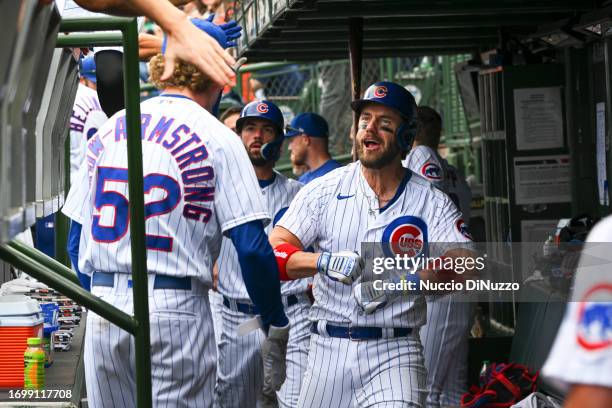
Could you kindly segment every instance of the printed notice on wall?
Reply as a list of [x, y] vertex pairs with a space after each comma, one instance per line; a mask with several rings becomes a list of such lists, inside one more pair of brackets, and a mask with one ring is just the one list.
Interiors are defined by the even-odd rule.
[[596, 158], [597, 164], [598, 186], [599, 199], [600, 205], [608, 205], [609, 198], [608, 193], [608, 182], [607, 177], [606, 156], [605, 133], [605, 102], [596, 103]]
[[559, 148], [563, 148], [563, 124], [561, 98], [561, 91], [559, 87], [546, 87], [544, 88], [523, 88], [514, 90], [514, 102], [516, 137], [517, 150], [529, 150]]
[[569, 155], [552, 155], [548, 156], [514, 157], [514, 167], [516, 202], [517, 205], [529, 204], [550, 203], [571, 202], [570, 185], [570, 164]]

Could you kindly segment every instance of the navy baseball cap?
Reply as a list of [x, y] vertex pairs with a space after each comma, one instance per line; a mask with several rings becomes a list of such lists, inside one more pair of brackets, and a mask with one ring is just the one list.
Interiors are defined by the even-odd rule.
[[96, 84], [96, 68], [95, 61], [93, 53], [89, 55], [84, 57], [79, 60], [79, 72], [81, 76], [86, 78]]
[[327, 138], [329, 135], [328, 125], [325, 119], [321, 116], [315, 113], [309, 112], [303, 113], [296, 116], [286, 128], [285, 136], [289, 138], [301, 135], [302, 134], [306, 134], [312, 137], [318, 137]]

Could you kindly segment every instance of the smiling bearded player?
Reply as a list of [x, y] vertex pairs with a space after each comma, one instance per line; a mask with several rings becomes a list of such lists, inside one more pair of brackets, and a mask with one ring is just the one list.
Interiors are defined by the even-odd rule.
[[[399, 254], [418, 255], [402, 245], [407, 241], [419, 243], [421, 248], [429, 242], [469, 242], [457, 226], [461, 216], [449, 197], [402, 166], [401, 161], [411, 146], [415, 130], [416, 106], [413, 96], [402, 87], [390, 82], [380, 82], [368, 87], [362, 100], [354, 101], [351, 106], [359, 116], [356, 149], [359, 161], [333, 171], [309, 183], [296, 196], [286, 213], [277, 224], [270, 237], [278, 263], [282, 280], [314, 276], [314, 302], [310, 314], [312, 336], [307, 367], [298, 406], [303, 407], [392, 406], [423, 405], [426, 397], [426, 375], [418, 328], [425, 323], [426, 309], [424, 298], [419, 294], [392, 297], [385, 294], [369, 294], [370, 282], [361, 282], [364, 259], [354, 251], [362, 251], [362, 243], [388, 243]], [[307, 253], [302, 250], [312, 245], [317, 252]]]

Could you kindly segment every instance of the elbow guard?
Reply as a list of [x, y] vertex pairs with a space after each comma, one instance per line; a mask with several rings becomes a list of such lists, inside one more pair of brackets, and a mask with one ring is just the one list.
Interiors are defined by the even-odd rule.
[[287, 265], [288, 261], [292, 255], [296, 252], [300, 251], [300, 249], [288, 243], [284, 243], [279, 245], [274, 248], [274, 253], [275, 257], [278, 267], [279, 273], [279, 277], [281, 281], [285, 281], [294, 280], [287, 274]]

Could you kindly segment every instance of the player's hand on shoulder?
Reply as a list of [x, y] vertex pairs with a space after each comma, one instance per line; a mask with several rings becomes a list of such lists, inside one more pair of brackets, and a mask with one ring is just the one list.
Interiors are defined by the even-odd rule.
[[324, 252], [319, 256], [317, 264], [317, 271], [329, 277], [330, 279], [349, 285], [360, 275], [365, 265], [363, 258], [356, 252], [347, 250], [334, 253]]
[[285, 380], [286, 374], [286, 358], [287, 344], [289, 336], [289, 324], [283, 327], [270, 326], [267, 337], [262, 345], [263, 373], [263, 383], [262, 392], [264, 400], [276, 400], [276, 393], [281, 387]]

